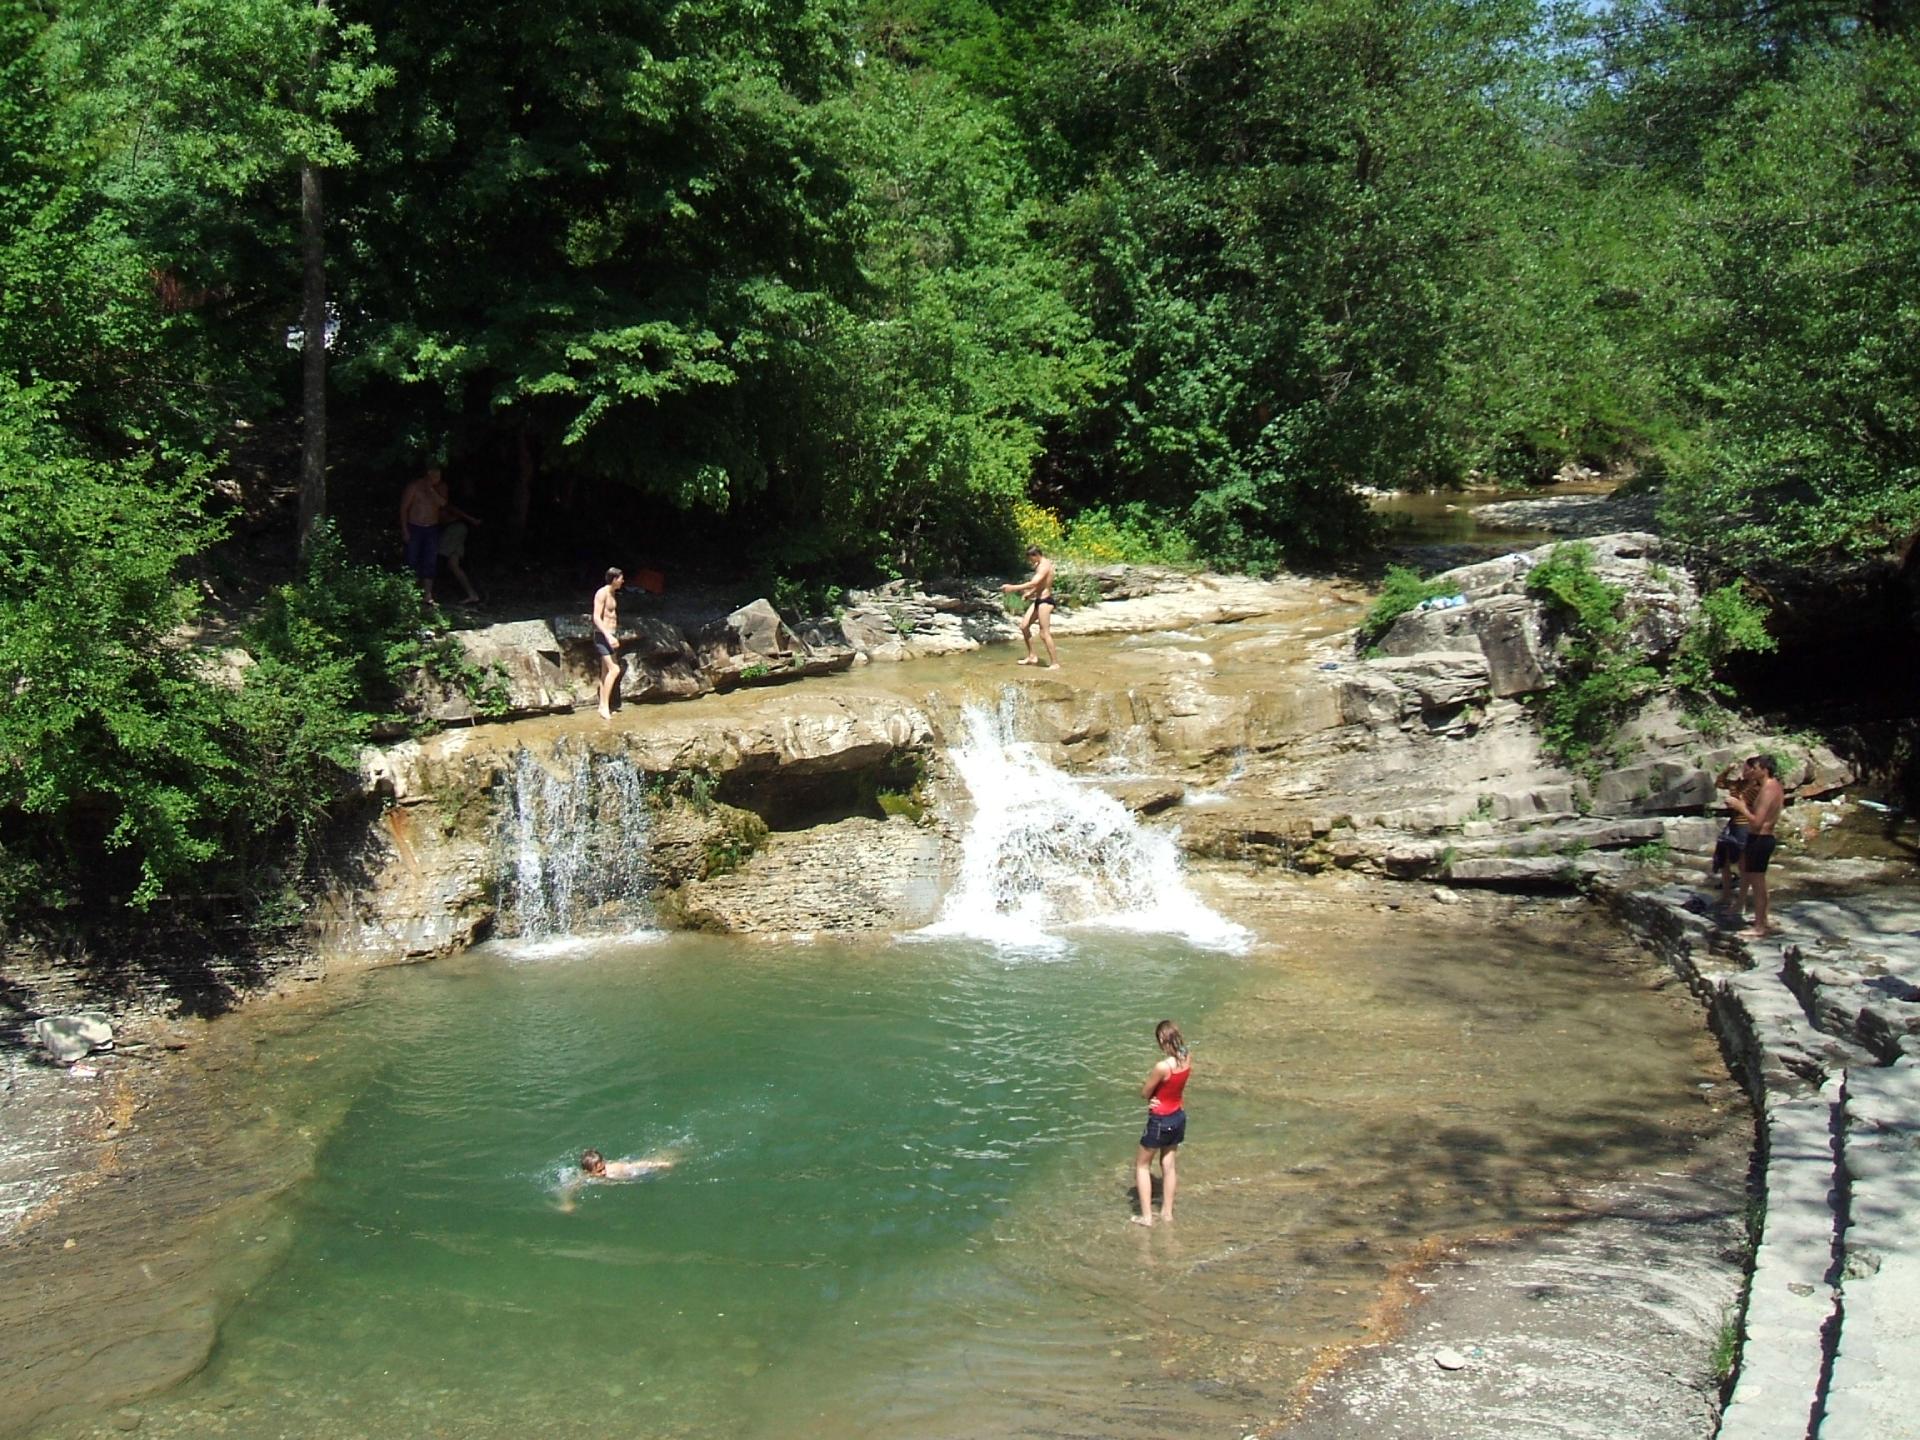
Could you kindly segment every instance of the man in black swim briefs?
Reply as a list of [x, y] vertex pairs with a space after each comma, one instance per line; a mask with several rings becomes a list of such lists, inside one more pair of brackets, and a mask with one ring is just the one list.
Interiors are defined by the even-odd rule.
[[1053, 592], [1054, 566], [1036, 543], [1027, 548], [1028, 561], [1035, 566], [1033, 577], [1021, 584], [1003, 584], [1000, 588], [1004, 594], [1021, 594], [1028, 598], [1029, 604], [1019, 623], [1020, 630], [1027, 654], [1018, 664], [1032, 666], [1040, 664], [1033, 646], [1033, 628], [1037, 625], [1052, 668], [1060, 668], [1057, 651], [1051, 635], [1051, 621], [1056, 602]]

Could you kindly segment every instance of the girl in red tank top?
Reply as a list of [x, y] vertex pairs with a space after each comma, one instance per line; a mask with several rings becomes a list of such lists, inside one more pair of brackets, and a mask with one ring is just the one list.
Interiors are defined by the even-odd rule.
[[1162, 1020], [1155, 1028], [1155, 1041], [1166, 1057], [1155, 1066], [1141, 1088], [1141, 1096], [1150, 1101], [1147, 1122], [1135, 1160], [1135, 1185], [1139, 1210], [1132, 1223], [1150, 1227], [1154, 1222], [1151, 1200], [1151, 1165], [1156, 1154], [1160, 1158], [1162, 1177], [1161, 1220], [1172, 1221], [1177, 1183], [1177, 1153], [1185, 1134], [1184, 1089], [1192, 1069], [1187, 1048], [1178, 1026], [1171, 1020]]

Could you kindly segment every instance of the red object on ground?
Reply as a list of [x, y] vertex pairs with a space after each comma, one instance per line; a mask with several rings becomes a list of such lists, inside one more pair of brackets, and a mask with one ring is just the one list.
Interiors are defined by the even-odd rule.
[[658, 595], [664, 593], [665, 583], [664, 573], [650, 569], [640, 569], [635, 571], [632, 579], [637, 586], [651, 594]]

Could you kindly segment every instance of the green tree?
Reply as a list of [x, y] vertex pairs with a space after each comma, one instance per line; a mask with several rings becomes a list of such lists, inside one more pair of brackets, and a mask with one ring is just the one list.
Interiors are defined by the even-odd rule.
[[820, 101], [847, 66], [844, 19], [828, 0], [680, 0], [664, 5], [612, 0], [561, 6], [519, 0], [475, 10], [363, 7], [401, 83], [351, 133], [366, 162], [333, 191], [352, 252], [341, 287], [340, 371], [401, 428], [400, 449], [429, 450], [462, 426], [524, 436], [527, 457], [512, 511], [513, 529], [526, 526], [536, 455], [556, 474], [628, 485], [674, 504], [722, 509], [760, 494], [770, 478], [758, 431], [767, 413], [792, 398], [767, 390], [767, 375], [800, 372], [838, 293], [857, 282], [849, 180], [827, 141]]
[[178, 579], [181, 562], [202, 550], [215, 534], [196, 503], [203, 477], [191, 466], [171, 472], [149, 458], [101, 462], [78, 452], [57, 417], [61, 391], [0, 379], [0, 837], [5, 849], [34, 857], [42, 875], [58, 885], [86, 875], [98, 886], [100, 860], [126, 859], [125, 895], [140, 904], [221, 854], [238, 781], [235, 761], [222, 742], [227, 715], [219, 692], [196, 672], [191, 652], [172, 641], [194, 610], [192, 590]]
[[811, 401], [784, 447], [793, 458], [784, 494], [775, 497], [789, 522], [775, 548], [838, 549], [843, 565], [864, 557], [895, 573], [1001, 561], [1011, 545], [1013, 505], [1023, 499], [1048, 435], [1107, 380], [1103, 353], [1085, 316], [1068, 300], [1068, 266], [1043, 243], [1047, 217], [1017, 135], [1003, 117], [936, 73], [913, 73], [876, 59], [839, 113], [864, 223], [861, 256], [866, 285], [851, 297], [818, 354], [822, 366], [795, 384]]
[[66, 9], [47, 46], [55, 79], [71, 95], [64, 123], [74, 143], [99, 149], [98, 192], [153, 253], [166, 296], [176, 308], [208, 311], [208, 329], [225, 331], [225, 371], [254, 380], [237, 395], [237, 419], [258, 411], [286, 354], [280, 339], [296, 316], [301, 333], [303, 446], [298, 529], [302, 544], [325, 508], [327, 314], [322, 173], [354, 158], [336, 122], [368, 101], [392, 74], [371, 58], [371, 32], [365, 25], [337, 25], [327, 0], [85, 0]]
[[1692, 534], [1719, 551], [1806, 566], [1895, 550], [1920, 528], [1920, 221], [1920, 44], [1912, 35], [1866, 36], [1842, 54], [1812, 56], [1783, 78], [1756, 86], [1737, 105], [1726, 132], [1708, 148], [1706, 180], [1693, 215], [1694, 288], [1680, 341], [1701, 422], [1697, 443], [1680, 457], [1669, 493], [1669, 512]]
[[1088, 266], [1096, 332], [1115, 346], [1124, 379], [1071, 436], [1079, 494], [1144, 500], [1179, 514], [1211, 554], [1254, 564], [1351, 548], [1370, 532], [1356, 489], [1458, 468], [1446, 443], [1448, 350], [1460, 288], [1487, 267], [1488, 228], [1513, 131], [1511, 91], [1524, 87], [1531, 7], [1417, 0], [1314, 0], [1280, 10], [1253, 4], [1094, 7], [1093, 17], [1065, 28], [1031, 103], [1074, 190], [1065, 240]]

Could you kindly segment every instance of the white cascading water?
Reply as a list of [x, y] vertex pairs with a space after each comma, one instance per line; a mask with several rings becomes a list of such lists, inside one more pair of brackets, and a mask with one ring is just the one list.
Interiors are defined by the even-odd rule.
[[632, 930], [646, 921], [645, 900], [652, 882], [649, 866], [650, 814], [644, 782], [629, 759], [558, 747], [545, 763], [524, 747], [516, 753], [508, 801], [498, 819], [500, 907], [505, 932], [530, 940], [551, 939], [588, 927]]
[[948, 754], [972, 796], [976, 812], [964, 838], [961, 874], [938, 919], [923, 935], [974, 937], [1017, 948], [1050, 945], [1050, 932], [1066, 926], [1089, 926], [1174, 935], [1211, 948], [1240, 949], [1249, 933], [1206, 907], [1188, 887], [1172, 835], [1145, 829], [1120, 801], [1061, 772], [1017, 736], [1016, 700], [1010, 691], [995, 710], [969, 704], [963, 711], [966, 739]]

